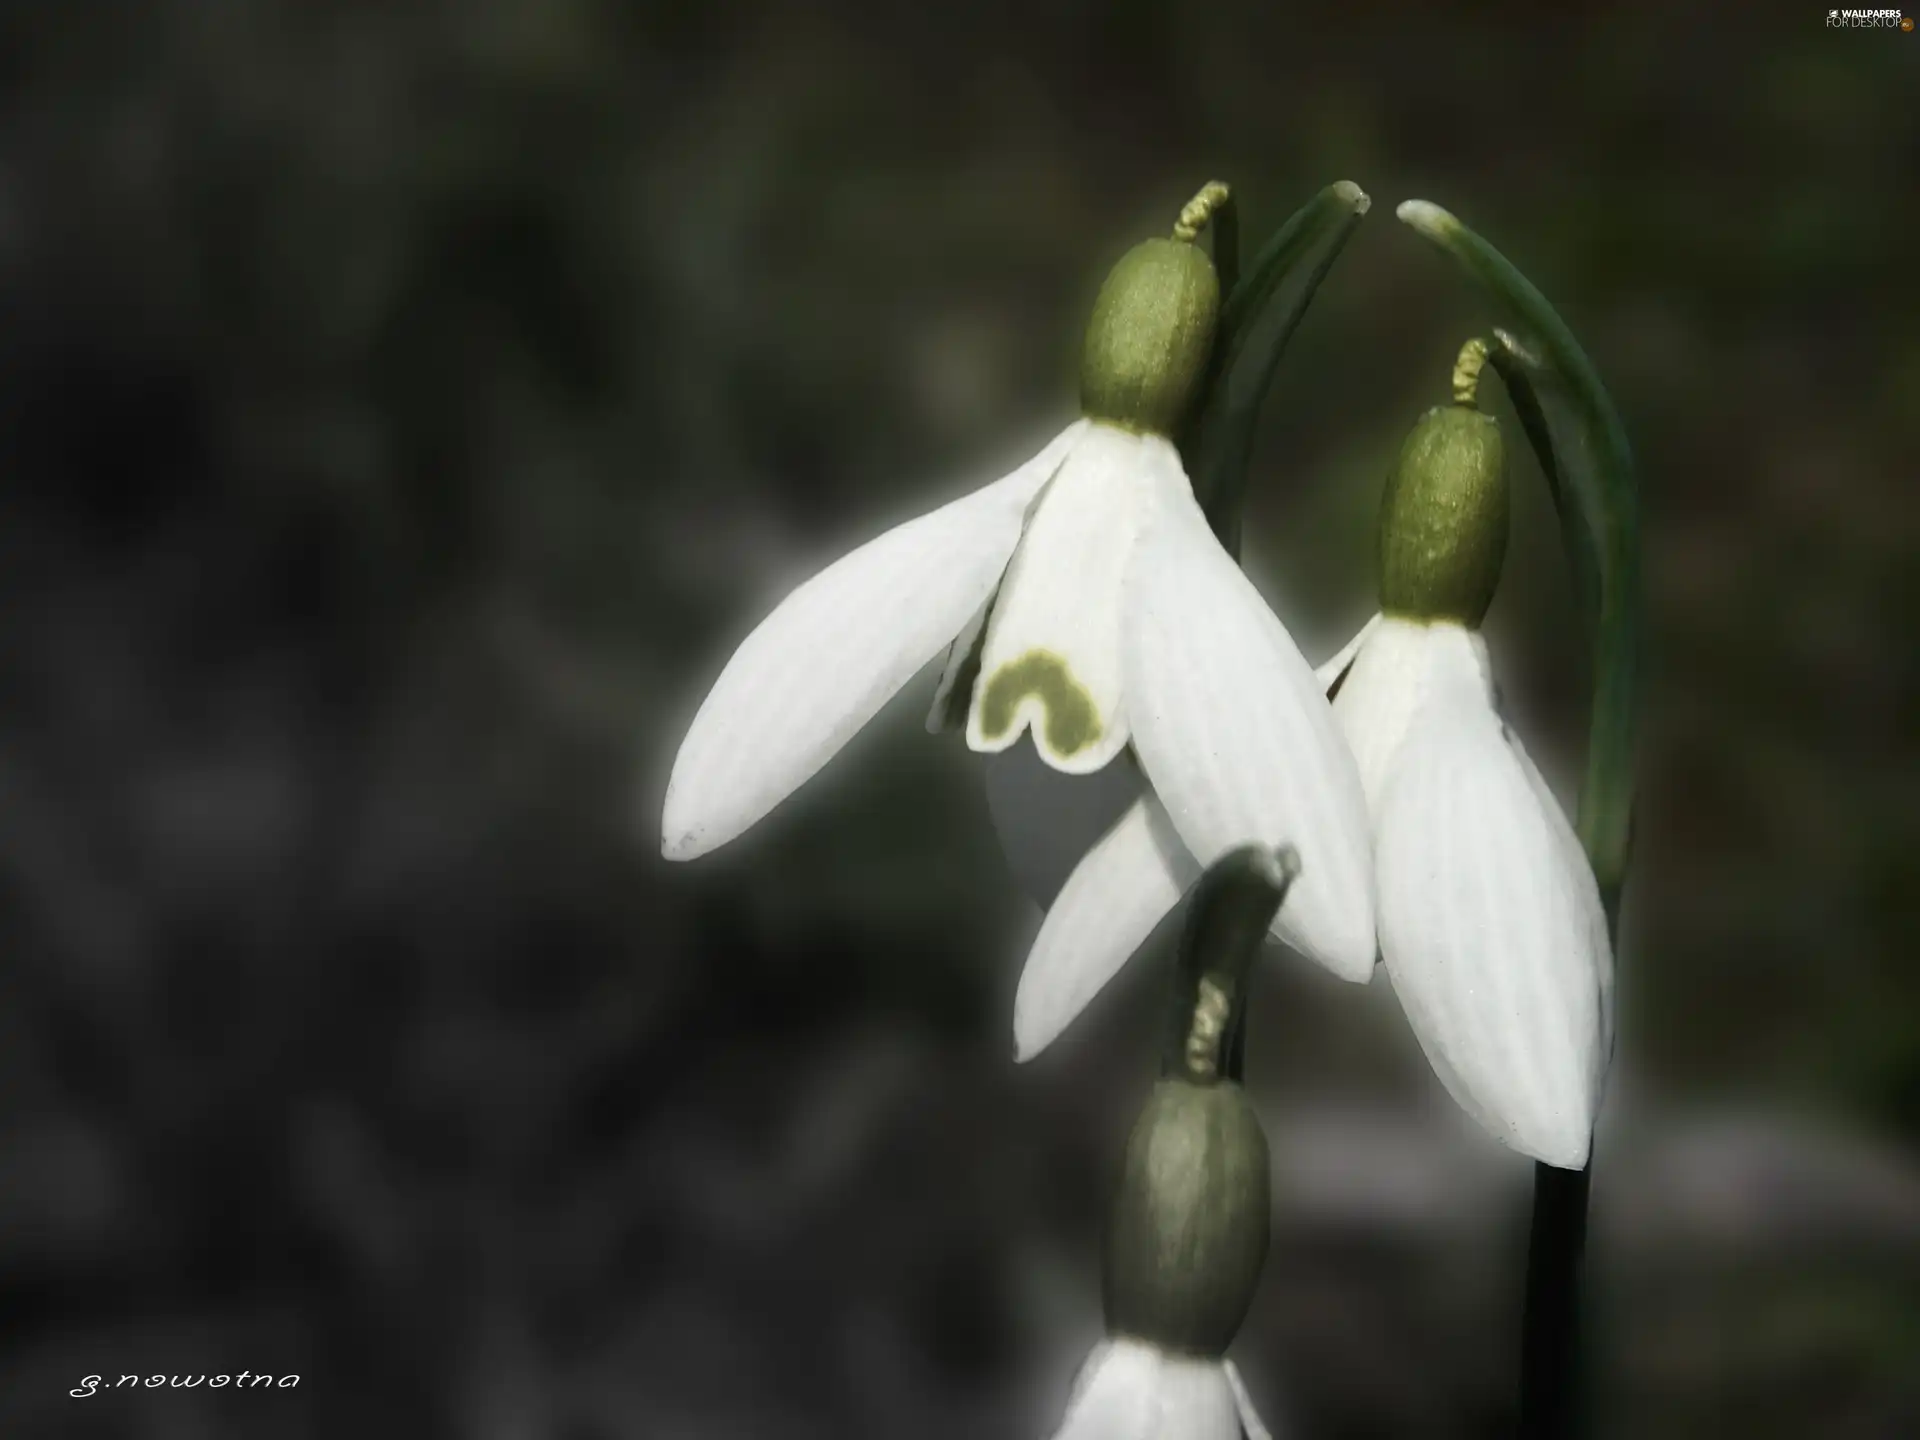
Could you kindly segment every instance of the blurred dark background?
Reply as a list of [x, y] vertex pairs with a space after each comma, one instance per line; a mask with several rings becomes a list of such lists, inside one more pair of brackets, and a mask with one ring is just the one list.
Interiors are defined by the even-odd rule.
[[[1266, 5], [746, 3], [67, 0], [0, 8], [0, 1432], [9, 1437], [471, 1437], [475, 1440], [1042, 1436], [1099, 1321], [1095, 1238], [1122, 1133], [1150, 1073], [1159, 975], [1147, 956], [1040, 1062], [1009, 1063], [1011, 987], [1038, 914], [1007, 877], [970, 756], [921, 731], [929, 674], [803, 794], [739, 844], [688, 867], [658, 859], [659, 790], [674, 746], [728, 650], [792, 582], [1070, 416], [1077, 333], [1104, 267], [1216, 174], [1236, 184], [1253, 241], [1326, 182], [1353, 178], [1376, 202], [1297, 337], [1269, 407], [1249, 525], [1249, 565], [1317, 660], [1367, 613], [1370, 514], [1391, 455], [1478, 318], [1452, 271], [1391, 218], [1401, 198], [1439, 200], [1495, 241], [1563, 308], [1628, 416], [1644, 480], [1651, 667], [1638, 865], [1628, 896], [1621, 1059], [1599, 1148], [1593, 1257], [1608, 1434], [1872, 1437], [1920, 1434], [1920, 971], [1916, 963], [1915, 538], [1920, 422], [1920, 36], [1824, 30], [1822, 12], [1338, 12]], [[1458, 1127], [1391, 1005], [1275, 957], [1254, 1014], [1251, 1075], [1278, 1157], [1275, 1253], [1237, 1355], [1271, 1419], [1306, 1437], [1481, 1436], [1508, 1424], [1527, 1172]], [[1543, 487], [1522, 461], [1514, 561], [1492, 623], [1505, 681], [1558, 774], [1578, 751], [1582, 668]], [[296, 1389], [68, 1392], [90, 1374], [239, 1372], [300, 1375]]]

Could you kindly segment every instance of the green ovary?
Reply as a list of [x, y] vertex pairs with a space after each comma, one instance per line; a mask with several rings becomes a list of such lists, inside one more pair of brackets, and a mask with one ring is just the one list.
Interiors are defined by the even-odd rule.
[[1061, 756], [1070, 756], [1100, 740], [1103, 729], [1095, 702], [1086, 688], [1074, 679], [1064, 658], [1045, 650], [1033, 650], [999, 668], [988, 683], [981, 707], [981, 732], [987, 740], [998, 740], [1007, 734], [1023, 700], [1030, 695], [1038, 699], [1046, 711], [1045, 736], [1049, 748]]

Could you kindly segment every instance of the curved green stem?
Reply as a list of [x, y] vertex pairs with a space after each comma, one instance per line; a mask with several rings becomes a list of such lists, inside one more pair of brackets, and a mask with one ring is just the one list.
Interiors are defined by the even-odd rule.
[[[1620, 417], [1589, 358], [1545, 297], [1499, 252], [1448, 212], [1425, 201], [1406, 201], [1398, 217], [1452, 257], [1503, 318], [1490, 353], [1551, 490], [1590, 645], [1593, 678], [1586, 764], [1580, 792], [1577, 830], [1596, 877], [1616, 950], [1618, 906], [1631, 846], [1640, 648], [1638, 501], [1630, 447]], [[1591, 1171], [1536, 1166], [1523, 1336], [1520, 1435], [1555, 1440], [1585, 1433], [1587, 1425], [1580, 1343], [1580, 1288]]]
[[1580, 792], [1578, 828], [1612, 921], [1627, 868], [1632, 832], [1633, 776], [1640, 660], [1639, 513], [1631, 450], [1619, 415], [1589, 358], [1550, 303], [1500, 252], [1442, 208], [1420, 200], [1402, 204], [1398, 217], [1454, 258], [1502, 316], [1490, 357], [1502, 378], [1552, 491], [1591, 646], [1593, 688], [1586, 768]]
[[[1632, 771], [1636, 738], [1641, 639], [1638, 508], [1630, 454], [1620, 421], [1596, 375], [1590, 375], [1591, 392], [1568, 387], [1543, 366], [1514, 332], [1499, 328], [1492, 357], [1532, 443], [1553, 493], [1590, 638], [1593, 680], [1586, 766], [1580, 793], [1577, 828], [1595, 873], [1612, 932], [1631, 851], [1634, 789]], [[1575, 436], [1593, 437], [1605, 446], [1598, 459], [1575, 447]], [[1569, 334], [1567, 342], [1584, 363], [1585, 358]]]
[[1210, 866], [1191, 890], [1176, 961], [1174, 986], [1162, 1045], [1162, 1076], [1204, 1084], [1240, 1079], [1244, 1047], [1244, 1012], [1250, 969], [1301, 865], [1292, 846], [1271, 847], [1254, 844], [1233, 849]]
[[1340, 181], [1323, 189], [1276, 232], [1240, 279], [1231, 285], [1221, 257], [1237, 253], [1237, 218], [1228, 218], [1228, 230], [1219, 229], [1223, 213], [1231, 217], [1232, 206], [1215, 213], [1215, 262], [1225, 295], [1203, 402], [1178, 444], [1213, 531], [1230, 553], [1238, 557], [1240, 517], [1259, 412], [1285, 350], [1320, 285], [1371, 202], [1353, 182]]

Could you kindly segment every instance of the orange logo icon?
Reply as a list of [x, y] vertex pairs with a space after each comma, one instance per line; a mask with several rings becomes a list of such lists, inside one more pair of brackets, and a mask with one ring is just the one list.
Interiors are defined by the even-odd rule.
[[1901, 29], [1905, 32], [1912, 32], [1914, 28], [1914, 20], [1910, 17], [1903, 17], [1900, 23]]

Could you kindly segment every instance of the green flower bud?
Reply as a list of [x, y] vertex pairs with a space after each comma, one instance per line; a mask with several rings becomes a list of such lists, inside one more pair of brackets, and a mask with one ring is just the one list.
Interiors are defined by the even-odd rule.
[[1222, 1355], [1239, 1329], [1259, 1279], [1269, 1240], [1269, 1155], [1264, 1133], [1238, 1081], [1237, 1037], [1241, 1034], [1249, 969], [1301, 865], [1291, 846], [1248, 845], [1227, 853], [1208, 868], [1189, 896], [1163, 1050], [1161, 1076], [1132, 1132], [1107, 1238], [1105, 1276], [1107, 1328], [1171, 1350], [1206, 1356]]
[[1082, 351], [1081, 406], [1087, 417], [1140, 433], [1173, 437], [1196, 399], [1209, 362], [1219, 307], [1219, 284], [1208, 254], [1185, 239], [1151, 239], [1133, 248], [1113, 267], [1096, 300]]
[[1508, 534], [1508, 493], [1504, 470], [1504, 447], [1496, 420], [1472, 407], [1470, 402], [1435, 408], [1421, 418], [1403, 446], [1382, 503], [1379, 525], [1380, 602], [1382, 611], [1416, 619], [1451, 620], [1474, 628], [1482, 621], [1499, 581]]
[[1169, 1350], [1207, 1356], [1223, 1354], [1240, 1327], [1255, 1291], [1269, 1243], [1269, 1155], [1264, 1133], [1240, 1086], [1231, 1082], [1197, 1085], [1178, 1078], [1158, 1081], [1129, 1141], [1123, 1179], [1110, 1222], [1105, 1263], [1105, 1307], [1108, 1332], [1136, 1337]]

